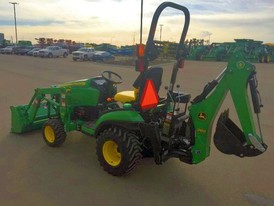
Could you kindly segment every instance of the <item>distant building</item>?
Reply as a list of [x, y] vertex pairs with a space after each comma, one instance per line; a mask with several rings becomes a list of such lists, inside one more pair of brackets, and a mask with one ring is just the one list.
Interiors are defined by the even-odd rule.
[[4, 43], [4, 34], [2, 33], [0, 33], [0, 45], [3, 45]]

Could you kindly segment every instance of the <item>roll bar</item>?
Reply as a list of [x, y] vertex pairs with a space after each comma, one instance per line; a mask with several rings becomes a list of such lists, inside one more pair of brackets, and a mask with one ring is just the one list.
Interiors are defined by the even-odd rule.
[[158, 52], [156, 47], [154, 43], [154, 37], [157, 26], [158, 20], [160, 15], [165, 8], [170, 7], [175, 9], [180, 10], [184, 13], [185, 17], [185, 20], [183, 29], [179, 43], [177, 47], [176, 53], [176, 57], [177, 61], [179, 60], [182, 55], [181, 55], [180, 51], [183, 47], [184, 43], [187, 33], [189, 25], [190, 19], [190, 15], [189, 10], [185, 7], [172, 2], [163, 2], [156, 10], [153, 17], [150, 28], [148, 39], [146, 45], [145, 52], [145, 56], [150, 62], [158, 57]]

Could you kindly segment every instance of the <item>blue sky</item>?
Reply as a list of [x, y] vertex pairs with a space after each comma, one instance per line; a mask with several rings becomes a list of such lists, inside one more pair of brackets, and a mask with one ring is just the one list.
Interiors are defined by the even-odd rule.
[[[35, 41], [38, 37], [70, 39], [80, 42], [92, 42], [99, 43], [106, 42], [121, 45], [136, 43], [139, 41], [140, 7], [140, 0], [79, 0], [75, 1], [67, 0], [44, 0], [40, 1], [30, 0], [16, 0], [20, 4], [16, 6], [18, 30], [18, 39]], [[189, 9], [191, 16], [190, 26], [187, 38], [209, 38], [209, 32], [211, 42], [223, 42], [232, 41], [236, 38], [247, 38], [259, 40], [266, 42], [274, 42], [274, 5], [273, 0], [215, 0], [201, 1], [203, 0], [181, 1], [177, 0], [173, 2], [183, 5]], [[183, 21], [183, 16], [172, 8], [164, 11], [159, 20], [159, 24], [163, 24], [162, 36], [162, 40], [177, 41], [181, 32]], [[4, 33], [6, 39], [14, 39], [14, 29], [13, 8], [9, 1], [4, 0], [0, 0], [0, 33]], [[144, 29], [143, 38], [145, 42], [153, 14], [158, 5], [164, 1], [154, 0], [144, 0]], [[155, 39], [159, 38], [159, 33], [160, 27], [158, 27]]]

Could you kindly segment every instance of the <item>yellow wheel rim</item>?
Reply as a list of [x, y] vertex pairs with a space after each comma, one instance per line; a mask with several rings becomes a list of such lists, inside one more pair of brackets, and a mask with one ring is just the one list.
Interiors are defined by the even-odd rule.
[[46, 139], [49, 143], [53, 143], [55, 140], [55, 136], [54, 131], [51, 126], [46, 126], [44, 130], [45, 137]]
[[114, 166], [118, 166], [121, 162], [121, 154], [122, 153], [118, 152], [118, 146], [115, 141], [109, 140], [105, 142], [103, 146], [103, 156], [105, 160], [109, 165]]

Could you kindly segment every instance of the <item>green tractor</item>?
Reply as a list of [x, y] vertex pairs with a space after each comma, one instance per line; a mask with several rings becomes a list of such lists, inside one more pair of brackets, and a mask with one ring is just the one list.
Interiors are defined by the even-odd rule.
[[187, 52], [188, 54], [186, 58], [189, 60], [203, 60], [203, 58], [206, 53], [208, 49], [207, 46], [204, 45], [204, 40], [199, 40], [195, 38], [194, 38], [190, 40], [188, 44], [188, 50]]
[[271, 59], [271, 56], [269, 52], [268, 51], [266, 46], [262, 44], [264, 42], [260, 41], [256, 41], [252, 39], [235, 39], [235, 50], [233, 51], [237, 50], [243, 53], [249, 61], [256, 63], [269, 63]]
[[[257, 89], [256, 71], [255, 66], [247, 62], [240, 53], [235, 53], [224, 70], [212, 81], [205, 86], [201, 94], [192, 99], [190, 94], [175, 91], [176, 78], [178, 70], [184, 66], [184, 43], [190, 20], [189, 12], [186, 7], [170, 2], [164, 2], [157, 8], [152, 21], [146, 47], [139, 46], [136, 68], [140, 73], [133, 85], [133, 91], [117, 92], [117, 84], [123, 83], [121, 77], [117, 74], [107, 70], [99, 76], [88, 79], [71, 82], [46, 88], [38, 88], [28, 105], [16, 106], [11, 106], [12, 120], [11, 133], [22, 133], [41, 128], [44, 140], [50, 147], [57, 147], [62, 145], [66, 139], [66, 133], [73, 131], [79, 131], [96, 138], [96, 152], [100, 163], [104, 170], [114, 176], [121, 176], [129, 173], [143, 157], [153, 157], [156, 164], [161, 164], [171, 158], [177, 158], [181, 161], [190, 164], [198, 164], [207, 158], [210, 154], [210, 148], [213, 122], [222, 103], [227, 93], [230, 92], [239, 118], [242, 130], [230, 119], [228, 110], [224, 111], [219, 117], [214, 137], [214, 142], [218, 150], [226, 154], [231, 154], [241, 157], [250, 157], [259, 155], [265, 152], [267, 147], [262, 138], [261, 129], [257, 135], [247, 89], [249, 84], [254, 112], [258, 115], [262, 106]], [[166, 97], [159, 97], [158, 92], [161, 86], [163, 70], [161, 67], [149, 67], [149, 62], [157, 58], [159, 53], [154, 43], [154, 36], [160, 14], [167, 6], [182, 11], [185, 16], [185, 22], [176, 53], [176, 61], [173, 67], [171, 78]]]
[[209, 48], [209, 52], [205, 55], [204, 56], [203, 60], [214, 61], [223, 61], [226, 55], [227, 51], [227, 50], [224, 44], [220, 43], [212, 43]]

